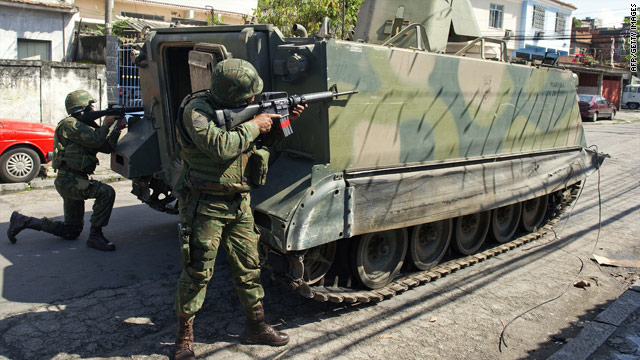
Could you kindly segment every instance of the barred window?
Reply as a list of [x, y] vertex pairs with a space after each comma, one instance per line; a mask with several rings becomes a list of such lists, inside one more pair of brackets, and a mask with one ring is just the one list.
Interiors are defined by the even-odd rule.
[[564, 33], [565, 31], [566, 16], [562, 14], [558, 13], [557, 13], [556, 17], [555, 32], [558, 33]]
[[539, 6], [533, 6], [533, 22], [532, 24], [533, 28], [544, 30], [545, 13], [545, 9], [543, 7]]
[[503, 20], [503, 5], [491, 4], [490, 5], [490, 12], [489, 27], [496, 28], [502, 28]]

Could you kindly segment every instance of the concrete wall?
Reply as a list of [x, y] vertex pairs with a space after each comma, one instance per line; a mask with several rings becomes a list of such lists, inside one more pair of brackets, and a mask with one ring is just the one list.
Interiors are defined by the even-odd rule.
[[0, 60], [0, 117], [54, 125], [67, 116], [64, 104], [65, 96], [70, 92], [79, 89], [85, 89], [97, 99], [96, 109], [102, 109], [107, 107], [106, 69], [104, 65], [53, 62], [43, 61]]
[[0, 6], [0, 59], [17, 59], [17, 40], [21, 38], [35, 40], [51, 41], [51, 60], [56, 61], [63, 61], [67, 60], [67, 52], [72, 42], [74, 26], [74, 14], [68, 12], [35, 10], [32, 8], [25, 8], [9, 6]]
[[106, 41], [105, 36], [84, 36], [79, 38], [77, 49], [74, 46], [73, 61], [79, 61], [100, 64], [106, 63]]

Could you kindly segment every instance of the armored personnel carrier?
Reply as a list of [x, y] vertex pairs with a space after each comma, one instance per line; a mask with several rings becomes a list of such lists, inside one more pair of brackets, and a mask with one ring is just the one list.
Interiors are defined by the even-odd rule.
[[[468, 0], [394, 1], [368, 0], [362, 6], [352, 40], [337, 40], [328, 35], [326, 22], [318, 35], [286, 38], [272, 25], [221, 26], [159, 29], [151, 32], [136, 59], [140, 74], [145, 116], [129, 121], [129, 129], [112, 158], [112, 168], [133, 181], [133, 193], [157, 210], [175, 212], [171, 190], [182, 167], [177, 157], [175, 120], [181, 100], [191, 92], [209, 88], [210, 72], [217, 62], [232, 57], [251, 61], [264, 81], [264, 90], [293, 94], [356, 89], [359, 93], [310, 106], [293, 125], [293, 133], [273, 151], [266, 185], [252, 191], [252, 205], [261, 237], [263, 264], [288, 282], [302, 295], [322, 301], [349, 302], [378, 300], [537, 238], [548, 215], [567, 202], [576, 186], [603, 161], [598, 154], [587, 149], [576, 96], [576, 80], [571, 72], [542, 62], [521, 64], [509, 61], [503, 41], [481, 38]], [[499, 50], [491, 55], [486, 50], [490, 44]], [[446, 53], [459, 43], [457, 53]]]

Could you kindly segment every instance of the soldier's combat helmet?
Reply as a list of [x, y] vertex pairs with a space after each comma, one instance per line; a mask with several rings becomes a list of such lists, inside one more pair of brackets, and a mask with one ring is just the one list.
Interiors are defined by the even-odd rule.
[[65, 100], [65, 104], [66, 110], [68, 114], [73, 114], [84, 110], [92, 103], [96, 102], [94, 98], [87, 91], [83, 90], [77, 90], [68, 94]]
[[252, 64], [242, 59], [228, 59], [218, 63], [213, 71], [211, 78], [211, 93], [215, 101], [220, 105], [227, 107], [239, 107], [247, 104], [247, 100], [256, 95], [261, 93], [263, 86], [263, 82]]

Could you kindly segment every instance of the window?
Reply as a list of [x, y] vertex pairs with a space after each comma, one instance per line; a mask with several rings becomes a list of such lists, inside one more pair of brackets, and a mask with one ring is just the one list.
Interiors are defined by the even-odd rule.
[[18, 39], [17, 41], [18, 59], [33, 60], [51, 60], [51, 41], [24, 39]]
[[491, 4], [490, 5], [490, 12], [489, 27], [496, 28], [502, 28], [503, 18], [503, 5]]
[[121, 15], [124, 16], [134, 18], [149, 20], [162, 21], [164, 21], [164, 16], [152, 15], [138, 13], [126, 12], [121, 12]]
[[532, 24], [533, 28], [540, 29], [544, 29], [545, 11], [544, 7], [538, 6], [533, 6], [533, 22]]
[[563, 33], [565, 32], [565, 28], [566, 16], [562, 14], [558, 13], [556, 15], [555, 32], [558, 33]]

